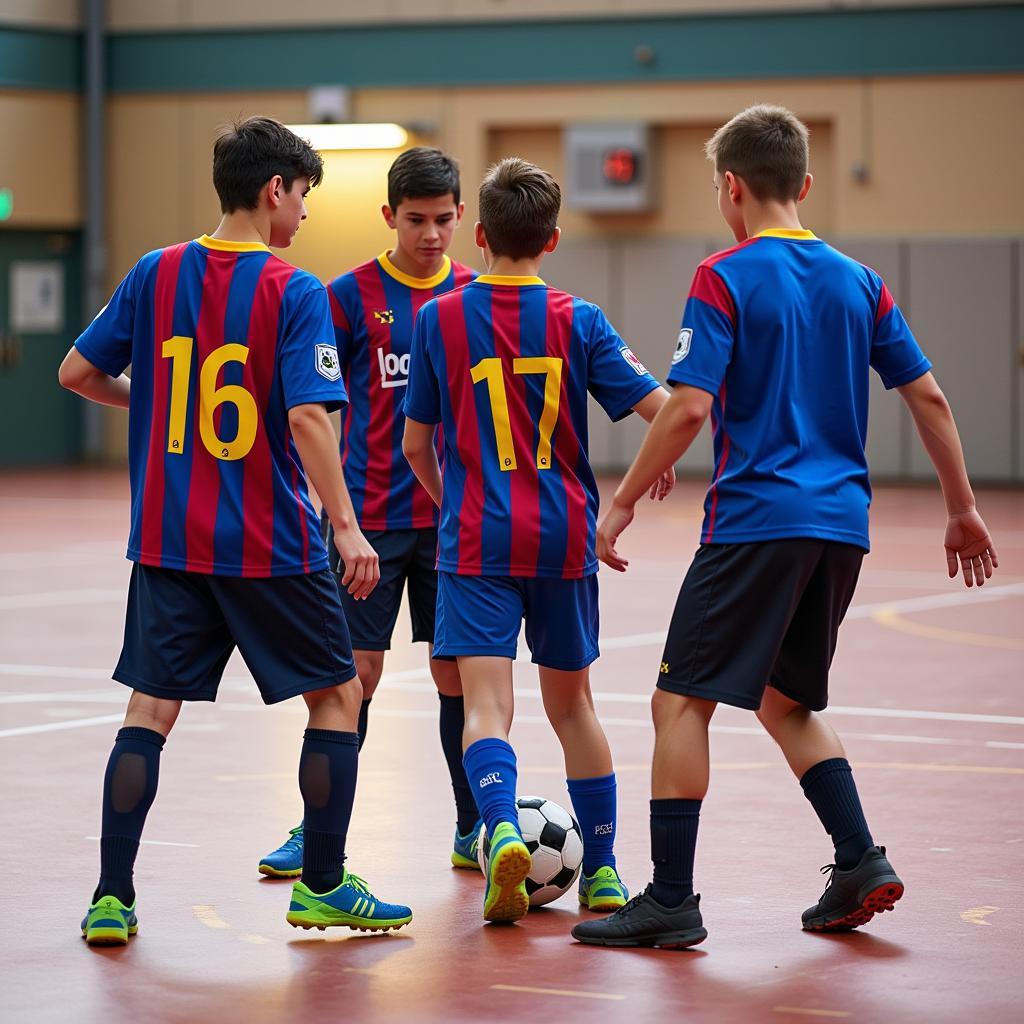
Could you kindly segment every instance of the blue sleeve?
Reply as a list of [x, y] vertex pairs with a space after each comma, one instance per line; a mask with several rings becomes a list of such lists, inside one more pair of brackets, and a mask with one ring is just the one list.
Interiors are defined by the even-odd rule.
[[710, 267], [700, 266], [697, 271], [684, 309], [681, 326], [668, 378], [668, 383], [695, 386], [714, 395], [718, 393], [732, 357], [735, 334], [735, 308], [731, 294], [721, 276]]
[[427, 424], [435, 424], [441, 422], [440, 382], [431, 357], [430, 336], [437, 334], [436, 328], [437, 314], [435, 301], [430, 301], [418, 313], [415, 320], [410, 350], [408, 381], [403, 408], [408, 419]]
[[635, 405], [659, 385], [658, 381], [652, 376], [615, 330], [603, 312], [598, 307], [592, 307], [594, 314], [588, 337], [588, 372], [587, 385], [589, 391], [613, 421], [617, 421], [629, 415]]
[[88, 362], [108, 375], [115, 378], [121, 375], [132, 360], [132, 345], [136, 302], [135, 289], [139, 265], [137, 264], [118, 286], [110, 300], [75, 342], [75, 347]]
[[871, 347], [870, 364], [880, 376], [886, 389], [891, 389], [911, 382], [930, 370], [932, 365], [920, 348], [899, 308], [894, 302], [886, 286], [879, 280], [881, 289], [875, 314], [875, 322]]
[[286, 409], [302, 404], [322, 403], [332, 412], [348, 402], [335, 342], [329, 302], [325, 287], [309, 275], [298, 272], [287, 287], [280, 325], [279, 366]]

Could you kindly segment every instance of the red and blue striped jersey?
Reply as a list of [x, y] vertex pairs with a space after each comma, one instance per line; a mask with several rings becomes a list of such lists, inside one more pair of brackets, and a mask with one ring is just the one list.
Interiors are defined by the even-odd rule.
[[715, 468], [706, 499], [702, 543], [742, 543], [797, 537], [821, 538], [868, 548], [868, 514], [871, 492], [865, 448], [867, 429], [870, 367], [877, 371], [887, 389], [909, 383], [931, 368], [880, 276], [803, 230], [776, 229], [764, 232], [704, 261], [698, 268], [688, 298], [668, 380], [698, 387], [712, 394]]
[[417, 279], [398, 270], [386, 253], [331, 281], [328, 285], [336, 342], [350, 403], [344, 419], [341, 449], [346, 481], [360, 527], [366, 531], [436, 527], [438, 511], [415, 477], [401, 451], [405, 420], [402, 405], [408, 378], [409, 355], [414, 322], [419, 310], [432, 298], [470, 282], [477, 272], [445, 258], [442, 268], [430, 279]]
[[146, 254], [122, 281], [111, 300], [75, 343], [86, 360], [113, 377], [131, 365], [129, 460], [132, 499], [128, 558], [143, 564], [209, 574], [262, 577], [307, 573], [328, 567], [300, 458], [289, 431], [287, 410], [300, 404], [321, 403], [334, 410], [346, 403], [325, 289], [314, 277], [275, 257], [264, 245], [224, 242], [206, 237]]
[[658, 384], [629, 349], [597, 306], [547, 286], [539, 278], [484, 275], [462, 288], [425, 304], [416, 321], [404, 413], [417, 423], [443, 423], [443, 501], [440, 515], [438, 569], [465, 575], [578, 578], [597, 571], [594, 547], [598, 489], [588, 459], [588, 390], [614, 421], [623, 417]]

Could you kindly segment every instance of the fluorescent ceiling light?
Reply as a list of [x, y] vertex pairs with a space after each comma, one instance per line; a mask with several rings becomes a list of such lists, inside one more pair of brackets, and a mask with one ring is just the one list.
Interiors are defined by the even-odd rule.
[[333, 124], [293, 124], [288, 126], [296, 135], [308, 140], [313, 147], [318, 150], [392, 149], [404, 147], [408, 139], [408, 132], [398, 124], [388, 123], [335, 123]]

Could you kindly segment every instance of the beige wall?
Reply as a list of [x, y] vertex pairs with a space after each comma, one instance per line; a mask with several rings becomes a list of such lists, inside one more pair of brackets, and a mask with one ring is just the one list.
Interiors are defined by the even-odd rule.
[[82, 219], [82, 206], [79, 168], [81, 159], [80, 102], [76, 94], [11, 91], [0, 91], [0, 188], [10, 188], [14, 194], [13, 216], [3, 224], [8, 227], [75, 227]]

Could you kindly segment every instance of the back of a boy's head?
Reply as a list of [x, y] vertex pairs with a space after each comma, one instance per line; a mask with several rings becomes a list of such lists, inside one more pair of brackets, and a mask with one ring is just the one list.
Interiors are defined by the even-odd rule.
[[388, 205], [394, 212], [403, 200], [440, 197], [451, 193], [456, 205], [460, 202], [460, 179], [458, 165], [454, 159], [438, 148], [419, 146], [405, 151], [395, 160], [388, 172]]
[[489, 169], [481, 185], [479, 195], [479, 215], [490, 250], [494, 255], [516, 259], [533, 258], [540, 254], [555, 231], [561, 204], [561, 189], [550, 173], [520, 158], [511, 157], [502, 160]]
[[222, 130], [214, 144], [213, 179], [223, 213], [232, 213], [239, 209], [252, 210], [257, 209], [261, 188], [276, 175], [280, 175], [288, 192], [298, 177], [308, 178], [311, 188], [319, 184], [323, 174], [322, 158], [309, 142], [299, 137], [275, 119], [255, 116], [234, 123]]
[[750, 107], [735, 116], [717, 131], [706, 144], [707, 155], [714, 163], [716, 172], [723, 174], [729, 171], [743, 179], [758, 200], [788, 201], [797, 199], [804, 183], [808, 167], [808, 129], [792, 112], [782, 107], [762, 104]]

